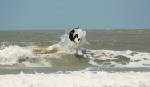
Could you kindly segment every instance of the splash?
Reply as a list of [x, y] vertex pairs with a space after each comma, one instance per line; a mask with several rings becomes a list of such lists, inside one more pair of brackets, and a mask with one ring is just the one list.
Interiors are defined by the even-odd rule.
[[82, 45], [87, 43], [86, 38], [86, 33], [87, 32], [83, 31], [82, 32], [83, 36], [82, 34], [82, 39], [80, 43], [81, 44], [77, 44], [71, 41], [70, 41], [68, 33], [66, 33], [60, 37], [60, 42], [57, 43], [48, 47], [43, 49], [43, 47], [41, 50], [41, 48], [33, 50], [36, 52], [37, 51], [39, 53], [45, 54], [50, 53], [59, 53], [70, 54], [74, 54], [75, 53], [77, 48], [80, 46], [82, 46]]

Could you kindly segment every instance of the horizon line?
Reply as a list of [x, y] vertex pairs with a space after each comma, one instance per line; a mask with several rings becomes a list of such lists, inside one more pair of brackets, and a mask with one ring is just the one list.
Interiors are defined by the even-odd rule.
[[[92, 28], [94, 29], [90, 28], [80, 28], [84, 30], [86, 29], [87, 30], [146, 30], [150, 29], [150, 28]], [[11, 30], [9, 31], [14, 30], [68, 30], [69, 28], [63, 29], [64, 28], [60, 29], [51, 29], [53, 28], [45, 29], [47, 28], [43, 29], [37, 29], [39, 28], [35, 29], [30, 29], [26, 28], [24, 29], [0, 29], [0, 31], [5, 30], [9, 30], [7, 31]], [[70, 29], [74, 29], [72, 28], [70, 28]]]

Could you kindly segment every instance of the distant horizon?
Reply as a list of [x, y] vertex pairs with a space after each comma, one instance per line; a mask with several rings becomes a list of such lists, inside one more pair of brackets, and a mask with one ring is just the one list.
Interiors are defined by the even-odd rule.
[[[125, 29], [121, 28], [123, 29], [119, 28], [115, 28], [107, 29], [109, 28], [105, 29], [107, 28], [103, 29], [99, 28], [100, 29], [92, 29], [86, 28], [82, 28], [80, 29], [87, 30], [150, 30], [150, 28], [131, 28], [133, 29], [127, 28], [129, 29], [125, 28], [127, 29], [123, 28]], [[71, 30], [73, 28], [68, 28], [64, 29], [0, 29], [0, 31], [6, 31], [4, 30], [9, 31], [10, 31], [13, 30], [11, 31], [18, 30], [22, 31], [27, 30]]]

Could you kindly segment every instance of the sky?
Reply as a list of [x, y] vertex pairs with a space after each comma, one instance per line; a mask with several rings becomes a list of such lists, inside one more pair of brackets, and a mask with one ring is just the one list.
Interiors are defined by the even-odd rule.
[[64, 29], [73, 27], [78, 26], [89, 29], [114, 29], [118, 28], [125, 29], [150, 28], [150, 0], [0, 0], [0, 29]]

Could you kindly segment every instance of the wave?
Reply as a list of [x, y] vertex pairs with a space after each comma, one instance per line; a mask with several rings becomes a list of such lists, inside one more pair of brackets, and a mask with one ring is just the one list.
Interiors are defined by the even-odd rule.
[[33, 56], [31, 49], [26, 48], [17, 46], [9, 46], [7, 47], [6, 47], [1, 50], [0, 51], [0, 64], [4, 65], [7, 64], [14, 64], [22, 58], [23, 59], [28, 58]]
[[121, 67], [149, 67], [150, 65], [150, 53], [142, 52], [138, 52], [129, 50], [123, 51], [105, 50], [91, 50], [83, 49], [85, 50], [80, 50], [78, 53], [79, 56], [80, 54], [80, 57], [87, 58], [91, 59], [89, 61], [90, 64], [98, 66], [104, 66], [108, 65], [106, 66]]
[[[107, 50], [92, 50], [84, 48], [82, 48], [82, 45], [88, 43], [85, 38], [82, 40], [81, 45], [77, 45], [69, 40], [68, 35], [67, 33], [60, 37], [61, 40], [57, 43], [54, 44], [50, 46], [44, 47], [40, 47], [35, 45], [29, 46], [24, 46], [24, 47], [16, 45], [12, 45], [4, 46], [6, 45], [1, 45], [0, 54], [0, 66], [15, 66], [34, 67], [45, 66], [52, 67], [53, 65], [51, 59], [63, 59], [65, 54], [65, 56], [73, 55], [77, 58], [84, 59], [82, 60], [87, 60], [85, 64], [87, 63], [91, 65], [91, 66], [106, 67], [150, 67], [150, 53], [143, 52], [139, 52], [128, 50], [123, 51]], [[66, 60], [72, 62], [74, 61], [72, 60]], [[63, 62], [63, 61], [64, 60], [60, 61]], [[80, 61], [81, 60], [77, 61], [80, 62]], [[57, 65], [56, 63], [55, 65]]]
[[69, 40], [68, 37], [67, 33], [61, 36], [61, 41], [53, 45], [46, 47], [40, 47], [35, 45], [27, 46], [23, 47], [15, 45], [6, 45], [7, 42], [5, 42], [5, 45], [3, 41], [1, 46], [0, 53], [0, 65], [7, 66], [12, 66], [10, 65], [17, 66], [19, 65], [24, 66], [28, 66], [32, 67], [37, 66], [35, 67], [42, 66], [51, 66], [51, 63], [49, 59], [54, 58], [59, 58], [63, 55], [68, 54], [73, 54], [75, 51], [75, 47], [76, 49], [77, 45]]

